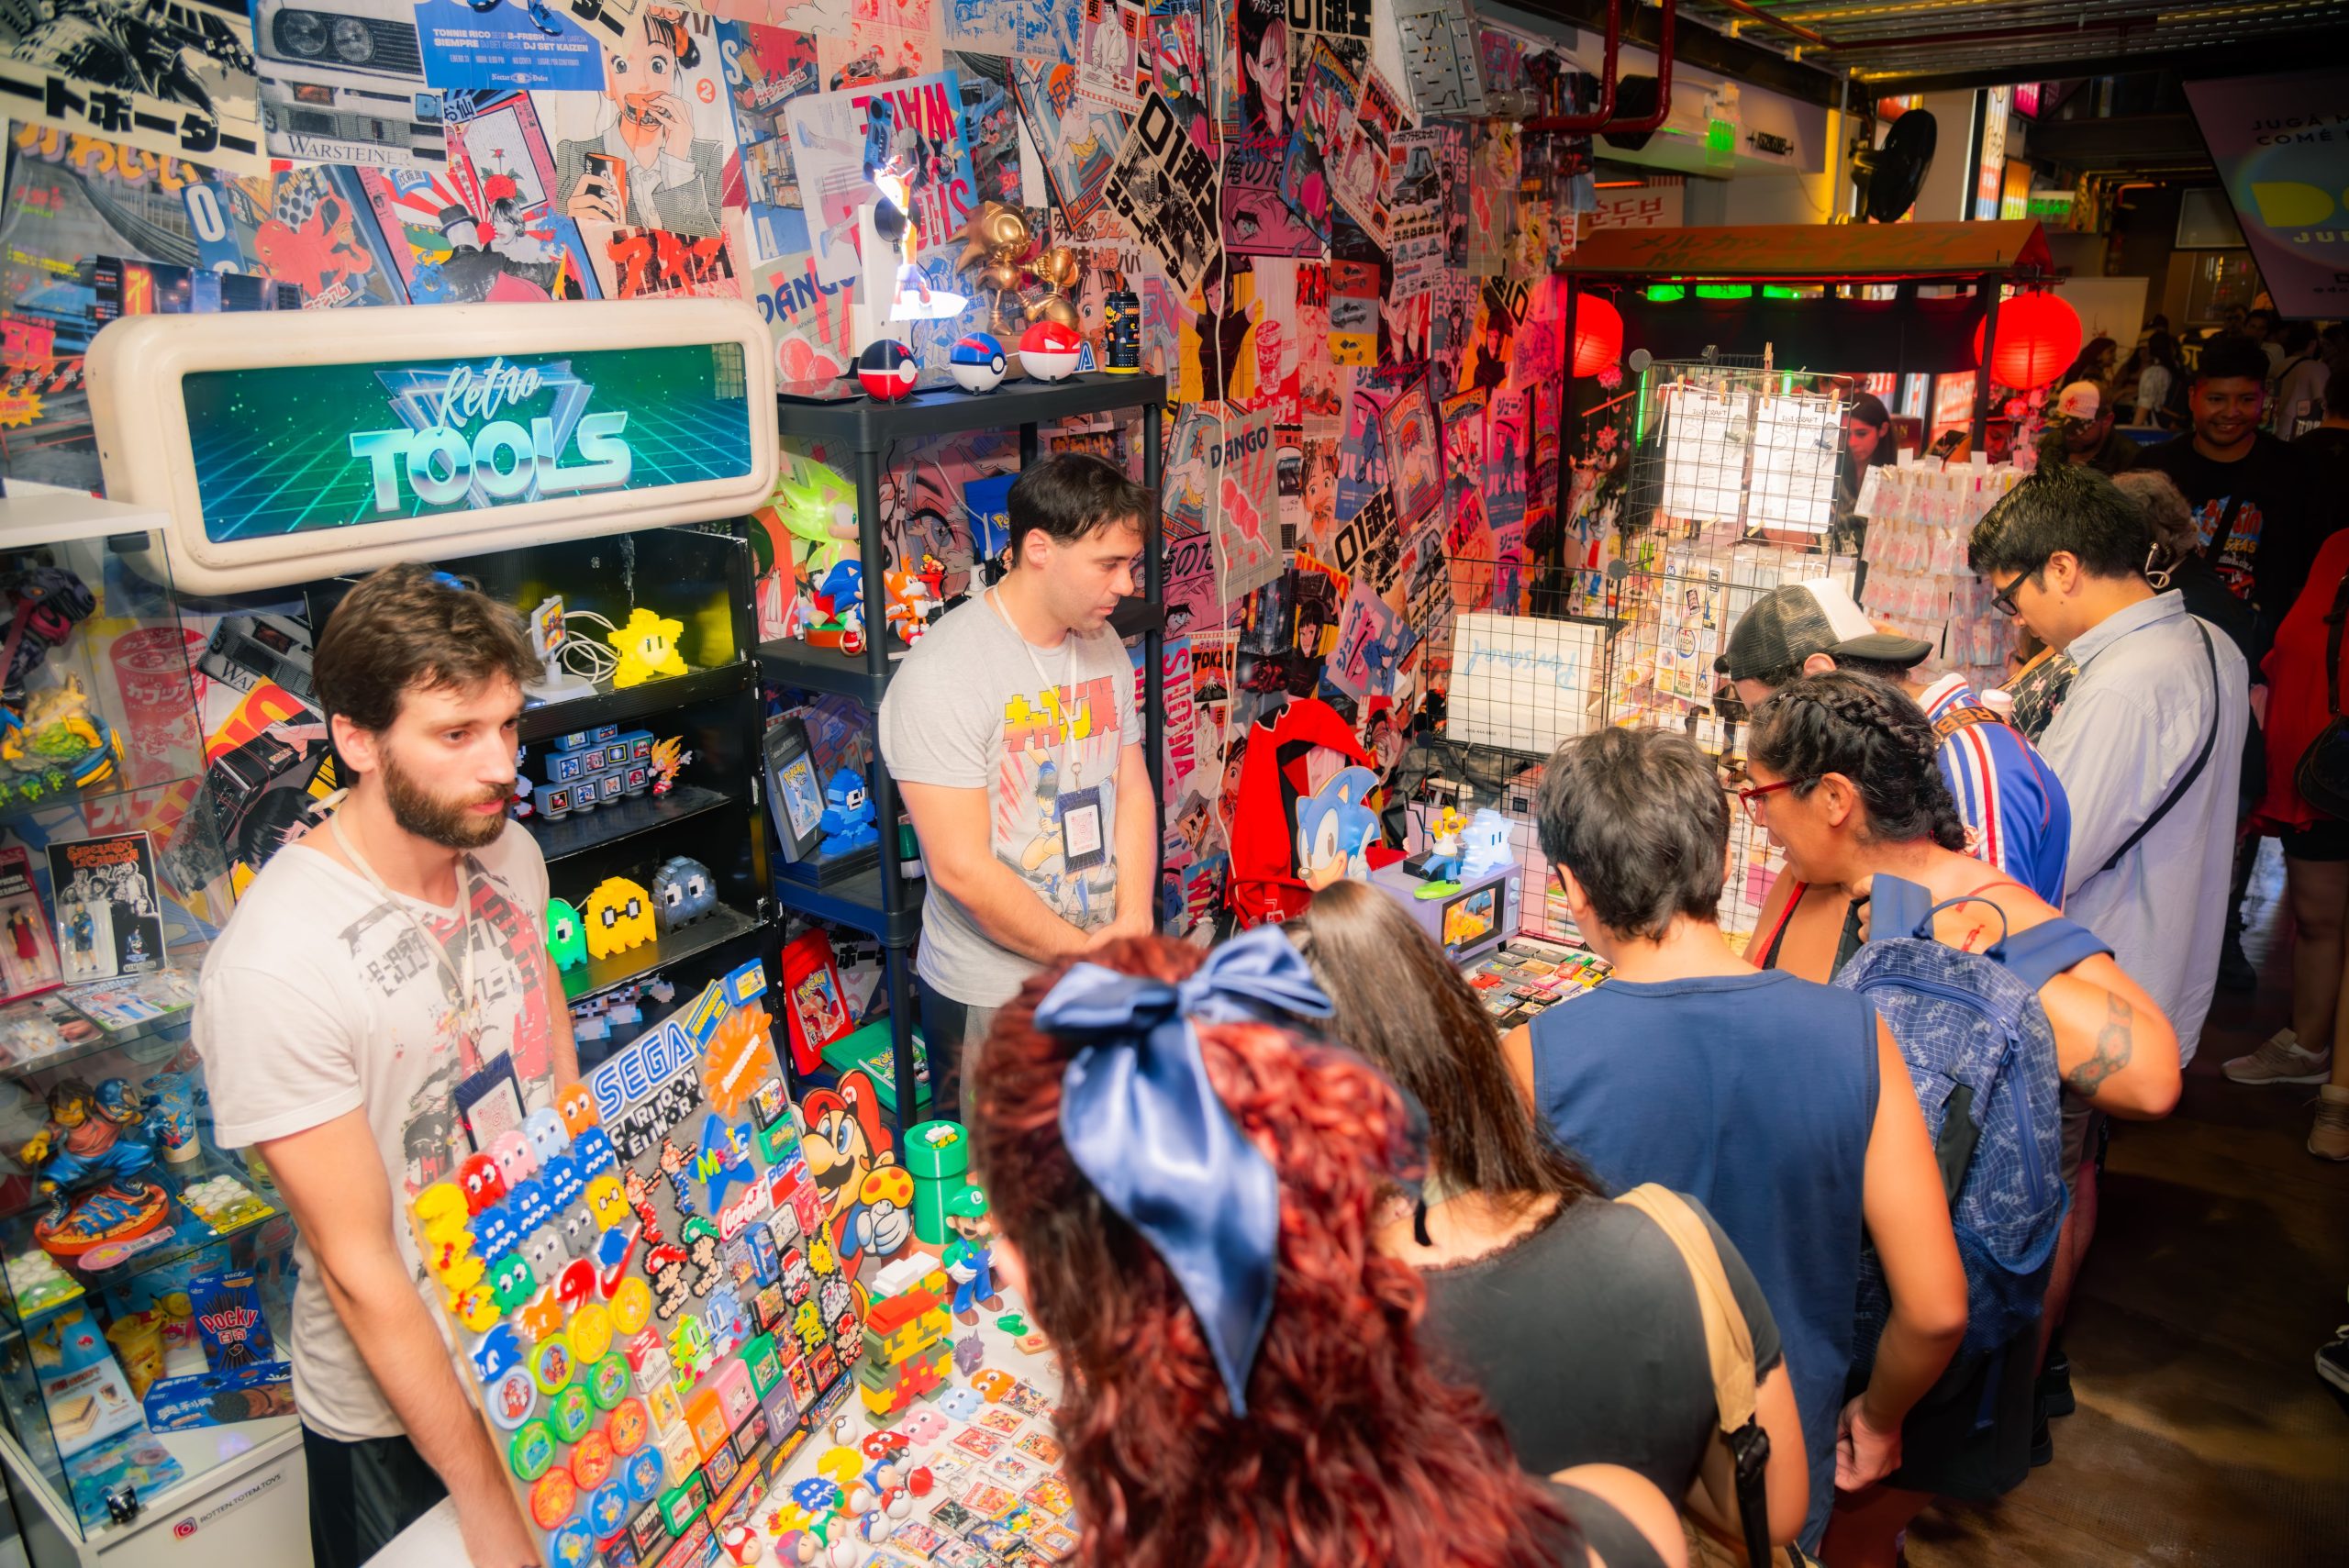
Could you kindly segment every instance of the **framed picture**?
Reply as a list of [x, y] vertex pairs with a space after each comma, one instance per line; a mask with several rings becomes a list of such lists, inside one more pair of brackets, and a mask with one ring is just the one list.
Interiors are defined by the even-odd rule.
[[778, 846], [785, 861], [796, 862], [813, 854], [821, 835], [818, 826], [824, 810], [824, 782], [818, 769], [805, 726], [796, 716], [785, 715], [773, 722], [765, 731], [763, 745], [769, 803], [776, 828]]
[[826, 1046], [852, 1031], [854, 1026], [828, 934], [818, 929], [805, 932], [782, 947], [781, 963], [790, 1047], [795, 1071], [806, 1074], [821, 1066], [821, 1052]]

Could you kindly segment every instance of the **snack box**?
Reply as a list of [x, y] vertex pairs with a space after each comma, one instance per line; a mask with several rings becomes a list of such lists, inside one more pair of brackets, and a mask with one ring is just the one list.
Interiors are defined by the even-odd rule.
[[290, 1362], [275, 1360], [222, 1372], [210, 1372], [158, 1379], [149, 1387], [143, 1403], [149, 1429], [161, 1433], [294, 1413]]

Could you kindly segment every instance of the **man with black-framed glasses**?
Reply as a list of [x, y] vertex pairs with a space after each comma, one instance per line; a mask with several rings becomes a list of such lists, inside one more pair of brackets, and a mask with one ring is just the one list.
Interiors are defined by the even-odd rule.
[[2156, 593], [2143, 574], [2150, 540], [2143, 511], [2105, 476], [2077, 465], [2052, 465], [2030, 475], [1977, 523], [1969, 543], [1968, 564], [1994, 588], [1994, 604], [2074, 661], [2079, 671], [2065, 702], [2038, 741], [2072, 803], [2073, 836], [2065, 911], [2112, 944], [2124, 969], [2154, 995], [2176, 1029], [2182, 1064], [2191, 1060], [2215, 985], [2236, 832], [2237, 794], [2248, 711], [2248, 664], [2230, 639], [2188, 613], [2176, 590]]

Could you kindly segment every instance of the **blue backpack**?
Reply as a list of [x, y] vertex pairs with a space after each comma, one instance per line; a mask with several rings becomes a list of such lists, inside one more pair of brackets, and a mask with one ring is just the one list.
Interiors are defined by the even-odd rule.
[[[1942, 909], [1984, 898], [1963, 896], [1934, 905], [1923, 887], [1879, 875], [1873, 884], [1871, 938], [1835, 975], [1833, 984], [1865, 996], [1880, 1015], [1901, 1050], [1938, 1159], [1967, 1283], [1969, 1316], [1963, 1351], [1992, 1351], [2037, 1320], [2069, 1194], [2063, 1178], [2057, 1054], [2053, 1029], [2036, 994], [2046, 980], [2110, 948], [2085, 928], [2062, 917], [2002, 939], [1981, 954], [1960, 951], [1934, 940], [1932, 921]], [[1854, 1349], [1855, 1365], [1869, 1365], [1890, 1309], [1888, 1290], [1875, 1251], [1863, 1256]]]

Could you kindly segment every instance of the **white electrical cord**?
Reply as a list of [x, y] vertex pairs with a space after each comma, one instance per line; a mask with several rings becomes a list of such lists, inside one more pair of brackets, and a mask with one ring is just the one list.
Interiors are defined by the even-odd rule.
[[619, 661], [617, 651], [605, 641], [582, 636], [570, 630], [570, 623], [575, 620], [588, 621], [604, 628], [607, 632], [618, 631], [612, 623], [596, 612], [566, 608], [563, 613], [565, 627], [563, 639], [556, 656], [564, 668], [573, 673], [592, 680], [602, 680], [611, 675]]

